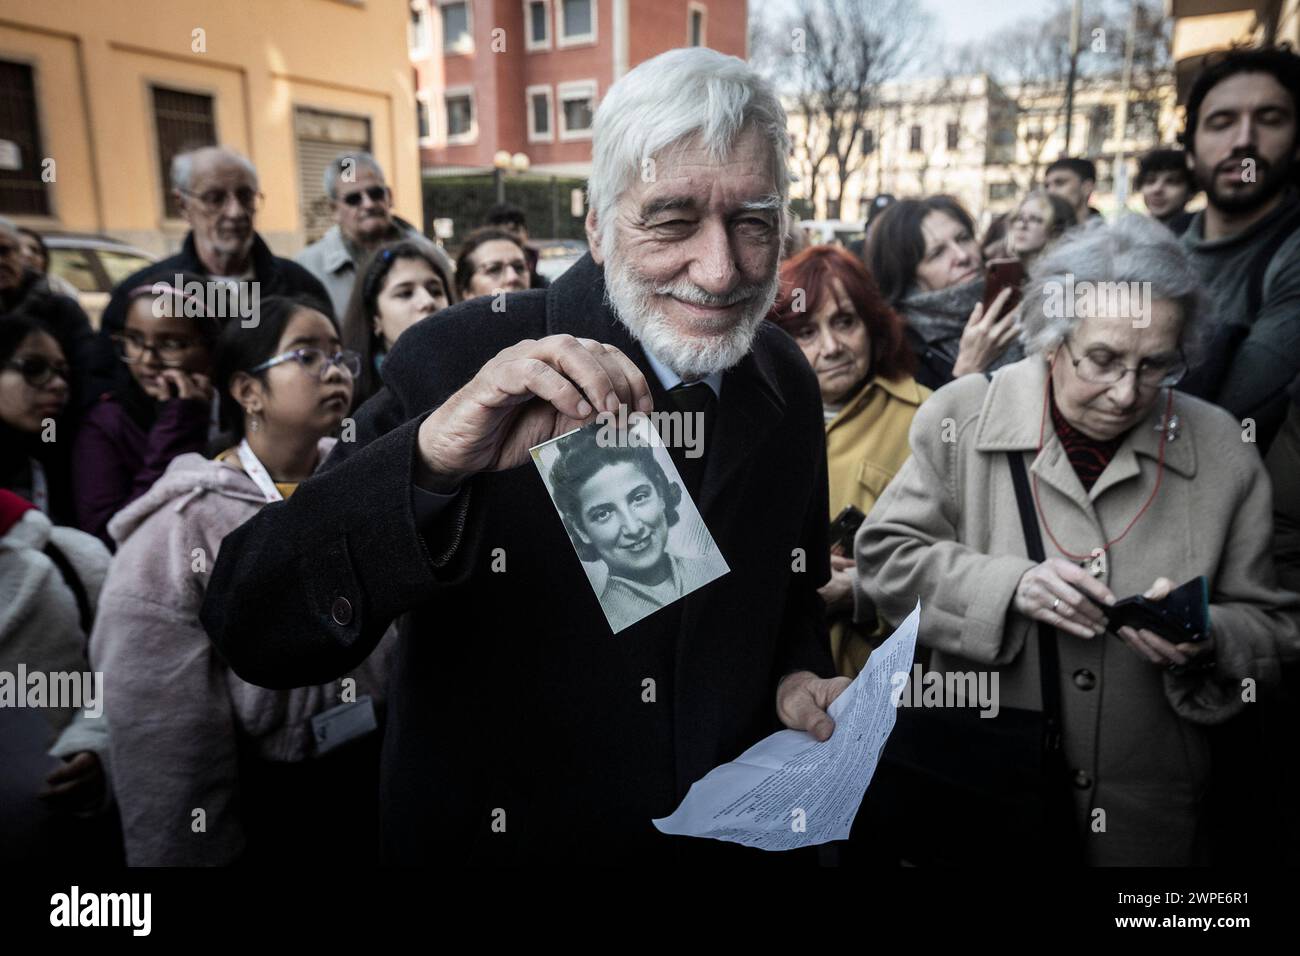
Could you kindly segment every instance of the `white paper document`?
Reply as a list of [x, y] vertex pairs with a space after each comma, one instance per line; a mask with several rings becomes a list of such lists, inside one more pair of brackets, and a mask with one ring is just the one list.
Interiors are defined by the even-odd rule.
[[882, 646], [873, 651], [864, 669], [831, 705], [828, 712], [837, 725], [830, 739], [820, 744], [809, 733], [787, 729], [767, 737], [744, 752], [737, 760], [717, 767], [692, 786], [679, 808], [670, 816], [652, 821], [662, 833], [713, 838], [769, 850], [786, 850], [846, 839], [896, 717], [893, 674], [911, 672], [919, 624], [920, 602]]

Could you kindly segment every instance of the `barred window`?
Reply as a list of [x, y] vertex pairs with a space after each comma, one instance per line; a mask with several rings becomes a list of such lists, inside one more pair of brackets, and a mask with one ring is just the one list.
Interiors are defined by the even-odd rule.
[[0, 60], [0, 212], [21, 215], [50, 215], [50, 207], [47, 185], [42, 178], [43, 153], [41, 147], [37, 118], [33, 71], [29, 65]]
[[216, 145], [216, 135], [213, 97], [154, 86], [152, 92], [162, 188], [162, 197], [166, 218], [180, 218], [180, 210], [172, 191], [170, 172], [172, 160], [179, 153], [203, 146]]

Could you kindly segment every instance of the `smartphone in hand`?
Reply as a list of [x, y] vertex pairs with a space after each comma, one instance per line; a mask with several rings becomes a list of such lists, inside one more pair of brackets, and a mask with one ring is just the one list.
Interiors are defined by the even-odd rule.
[[831, 523], [830, 534], [831, 545], [833, 549], [838, 546], [844, 556], [852, 556], [854, 539], [858, 530], [867, 516], [859, 509], [852, 505], [847, 505]]
[[987, 264], [983, 304], [985, 314], [996, 298], [1004, 289], [1009, 288], [1013, 290], [1003, 310], [1003, 316], [1019, 305], [1022, 296], [1021, 291], [1025, 276], [1023, 263], [1019, 259], [1011, 258], [991, 259]]

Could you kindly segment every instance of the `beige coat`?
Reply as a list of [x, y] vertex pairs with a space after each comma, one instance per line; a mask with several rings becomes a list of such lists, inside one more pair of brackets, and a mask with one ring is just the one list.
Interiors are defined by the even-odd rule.
[[[1144, 660], [1111, 634], [1090, 640], [1059, 636], [1064, 738], [1079, 820], [1092, 864], [1184, 865], [1198, 860], [1202, 802], [1210, 769], [1206, 728], [1243, 709], [1242, 680], [1252, 678], [1264, 689], [1278, 680], [1280, 657], [1300, 653], [1300, 598], [1278, 588], [1270, 553], [1272, 493], [1262, 462], [1226, 411], [1177, 393], [1178, 438], [1167, 443], [1162, 484], [1152, 504], [1126, 537], [1111, 547], [1103, 580], [1119, 598], [1141, 593], [1160, 575], [1181, 583], [1203, 573], [1211, 582], [1211, 625], [1217, 648], [1215, 676], [1176, 676]], [[941, 671], [995, 671], [1001, 707], [1041, 709], [1036, 644], [1026, 641], [1032, 623], [1013, 609], [1014, 588], [1030, 566], [1005, 453], [1024, 452], [1052, 532], [1064, 548], [1081, 554], [1120, 534], [1147, 500], [1156, 481], [1163, 394], [1146, 421], [1133, 428], [1089, 493], [1085, 492], [1049, 422], [1043, 450], [1036, 455], [1047, 377], [1043, 359], [1031, 357], [998, 372], [991, 383], [975, 374], [945, 386], [919, 409], [911, 433], [913, 454], [880, 499], [855, 541], [860, 582], [886, 618], [900, 620], [921, 596], [921, 642], [934, 649], [931, 667]], [[1048, 557], [1061, 553], [1043, 533]]]

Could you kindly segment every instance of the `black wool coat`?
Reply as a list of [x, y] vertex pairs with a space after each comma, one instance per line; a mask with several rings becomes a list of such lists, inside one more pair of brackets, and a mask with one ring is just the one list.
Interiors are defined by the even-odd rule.
[[802, 669], [833, 677], [818, 588], [829, 576], [826, 465], [821, 403], [816, 378], [790, 337], [766, 322], [747, 358], [725, 373], [698, 506], [731, 572], [614, 636], [534, 465], [476, 475], [444, 513], [422, 529], [415, 519], [412, 495], [419, 423], [501, 350], [524, 339], [565, 332], [617, 345], [637, 364], [651, 384], [657, 409], [672, 408], [643, 352], [604, 304], [603, 271], [587, 256], [549, 288], [510, 295], [500, 313], [483, 297], [434, 315], [404, 333], [384, 365], [385, 388], [358, 411], [356, 441], [340, 443], [326, 464], [286, 502], [270, 504], [224, 540], [202, 607], [202, 623], [238, 675], [266, 687], [290, 687], [333, 679], [366, 657], [391, 621], [403, 615], [390, 683], [381, 786], [385, 860], [396, 863], [550, 861], [621, 862], [764, 854], [732, 845], [661, 835], [650, 821], [671, 812], [694, 781], [778, 728], [774, 691], [781, 676]]

